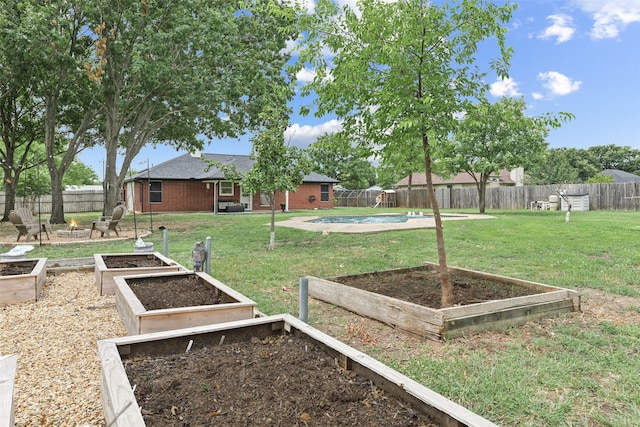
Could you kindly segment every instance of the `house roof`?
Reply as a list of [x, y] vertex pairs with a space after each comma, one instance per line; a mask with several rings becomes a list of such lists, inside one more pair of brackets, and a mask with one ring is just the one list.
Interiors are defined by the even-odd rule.
[[613, 176], [614, 182], [619, 183], [627, 183], [631, 182], [640, 183], [640, 176], [625, 171], [614, 169], [605, 169], [602, 173], [608, 176]]
[[[452, 177], [444, 178], [432, 173], [432, 180], [434, 185], [453, 184], [474, 184], [476, 182], [470, 174], [466, 172], [462, 172]], [[426, 185], [426, 174], [423, 172], [416, 172], [412, 174], [412, 186], [422, 186]], [[492, 177], [497, 177], [501, 183], [512, 184], [516, 183], [511, 179], [510, 172], [506, 170], [501, 170], [499, 174], [493, 174]], [[409, 182], [409, 177], [405, 177], [395, 185], [399, 187], [404, 186], [408, 186]], [[476, 173], [475, 175], [478, 180], [480, 178], [480, 174]]]
[[[254, 161], [248, 155], [218, 154], [203, 153], [196, 155], [188, 153], [151, 167], [147, 170], [142, 171], [127, 180], [151, 179], [156, 180], [224, 180], [225, 176], [222, 167], [214, 166], [209, 167], [207, 160], [217, 163], [221, 166], [230, 165], [235, 165], [236, 170], [242, 174], [248, 171], [253, 167]], [[323, 175], [313, 172], [303, 177], [303, 182], [336, 183], [340, 181]]]

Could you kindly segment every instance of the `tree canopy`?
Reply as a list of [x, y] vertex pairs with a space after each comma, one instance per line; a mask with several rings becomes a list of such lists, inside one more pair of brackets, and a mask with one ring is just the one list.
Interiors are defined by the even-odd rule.
[[[100, 127], [106, 150], [105, 181], [105, 211], [111, 211], [117, 202], [124, 179], [133, 159], [145, 145], [161, 142], [182, 149], [201, 148], [200, 134], [210, 137], [236, 136], [259, 124], [259, 114], [272, 97], [271, 88], [286, 79], [282, 69], [289, 57], [285, 50], [286, 42], [294, 36], [295, 10], [270, 0], [257, 0], [242, 2], [195, 0], [176, 2], [126, 2], [108, 0], [103, 2], [92, 2], [87, 12], [90, 19], [87, 24], [94, 30], [95, 59], [85, 66], [89, 78], [99, 82], [105, 112]], [[121, 156], [120, 170], [115, 162]]]
[[548, 114], [537, 116], [526, 116], [526, 102], [521, 98], [517, 99], [505, 97], [494, 103], [483, 100], [467, 111], [451, 139], [451, 153], [444, 161], [451, 173], [467, 172], [476, 182], [479, 196], [479, 213], [485, 213], [485, 191], [487, 182], [492, 174], [498, 173], [503, 169], [511, 170], [517, 167], [527, 167], [541, 158], [548, 144], [546, 138], [551, 127], [559, 127], [562, 122], [573, 117], [570, 113]]
[[351, 140], [345, 139], [343, 135], [331, 134], [324, 134], [306, 150], [313, 165], [314, 172], [315, 171], [340, 181], [340, 185], [348, 189], [363, 189], [369, 187], [375, 183], [376, 174], [375, 169], [371, 163], [367, 158], [368, 151], [358, 147]]

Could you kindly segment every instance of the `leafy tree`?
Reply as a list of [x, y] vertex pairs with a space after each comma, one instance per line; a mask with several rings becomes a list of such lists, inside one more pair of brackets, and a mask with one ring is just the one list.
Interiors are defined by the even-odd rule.
[[286, 191], [295, 191], [302, 182], [304, 175], [310, 170], [310, 164], [302, 151], [293, 146], [289, 147], [285, 146], [284, 133], [289, 123], [289, 111], [284, 107], [267, 106], [261, 116], [265, 128], [251, 138], [253, 144], [251, 156], [255, 161], [253, 168], [243, 176], [241, 183], [244, 190], [254, 193], [261, 192], [267, 195], [271, 210], [270, 239], [268, 250], [273, 250], [275, 243], [275, 209], [276, 193]]
[[[424, 166], [423, 150], [422, 145], [414, 142], [421, 142], [417, 139], [413, 138], [403, 143], [400, 141], [389, 141], [387, 149], [380, 153], [381, 157], [381, 164], [378, 169], [379, 175], [379, 184], [386, 188], [390, 188], [403, 178], [408, 176], [409, 180], [408, 184], [407, 203], [407, 207], [411, 207], [411, 195], [413, 172], [424, 172]], [[394, 150], [392, 145], [401, 143], [403, 149], [399, 150]]]
[[611, 144], [610, 145], [598, 146], [593, 146], [588, 148], [587, 151], [596, 157], [600, 170], [611, 169], [617, 169], [632, 173], [638, 174], [640, 171], [640, 150], [632, 148], [628, 146], [619, 146]]
[[43, 71], [39, 91], [43, 94], [46, 158], [48, 171], [51, 177], [52, 210], [50, 222], [55, 223], [65, 223], [63, 194], [64, 188], [64, 177], [79, 152], [95, 144], [96, 138], [91, 135], [101, 109], [96, 82], [87, 78], [82, 66], [88, 61], [93, 40], [87, 30], [83, 7], [89, 2], [83, 0], [50, 2], [43, 5], [36, 19], [32, 24], [37, 26], [34, 39], [39, 40], [44, 49], [35, 53], [39, 56], [34, 62]]
[[375, 169], [371, 163], [366, 159], [368, 152], [352, 144], [350, 140], [346, 139], [339, 135], [335, 134], [325, 134], [318, 138], [318, 140], [307, 149], [308, 154], [313, 164], [313, 169], [317, 172], [333, 178], [339, 180], [342, 186], [348, 189], [363, 189], [375, 184]]
[[559, 148], [555, 149], [548, 149], [545, 153], [543, 157], [534, 162], [526, 172], [528, 184], [535, 185], [568, 184], [573, 183], [583, 183], [598, 173], [597, 160], [591, 153], [586, 150], [571, 148]]
[[[391, 3], [380, 0], [363, 0], [358, 3], [360, 14], [346, 8], [339, 9], [331, 0], [319, 0], [314, 14], [300, 17], [301, 32], [304, 36], [297, 67], [312, 65], [316, 73], [314, 81], [304, 87], [302, 94], [316, 93], [316, 115], [333, 112], [343, 120], [343, 134], [356, 136], [365, 143], [375, 145], [380, 152], [400, 152], [406, 159], [414, 146], [420, 144], [435, 221], [443, 307], [453, 303], [453, 289], [449, 278], [441, 217], [431, 180], [432, 160], [438, 157], [440, 147], [456, 126], [455, 113], [470, 110], [472, 100], [480, 98], [488, 88], [484, 80], [489, 69], [481, 70], [475, 56], [480, 46], [491, 49], [482, 43], [488, 39], [497, 44], [497, 57], [487, 68], [493, 68], [500, 77], [506, 77], [511, 50], [505, 44], [506, 29], [501, 24], [509, 22], [516, 5], [497, 6], [493, 1], [474, 0], [445, 2], [441, 6], [427, 0], [408, 0]], [[333, 55], [329, 60], [323, 55], [326, 50]]]
[[93, 169], [80, 161], [76, 159], [71, 163], [66, 172], [63, 179], [63, 184], [65, 187], [71, 185], [95, 185], [100, 184], [99, 177]]
[[614, 183], [615, 181], [612, 175], [606, 175], [602, 173], [600, 173], [590, 178], [586, 181], [590, 184], [605, 183]]
[[[91, 107], [93, 97], [89, 81], [84, 75], [81, 65], [89, 50], [92, 40], [82, 33], [84, 26], [82, 13], [84, 0], [44, 2], [29, 2], [9, 0], [0, 4], [0, 15], [8, 19], [0, 19], [0, 62], [5, 75], [1, 79], [6, 85], [7, 101], [16, 94], [20, 94], [19, 103], [12, 103], [21, 112], [13, 118], [21, 121], [19, 136], [25, 141], [36, 133], [37, 144], [46, 147], [46, 153], [40, 156], [47, 166], [51, 180], [48, 186], [52, 195], [52, 208], [51, 223], [64, 223], [63, 191], [62, 180], [65, 172], [79, 151], [90, 144], [91, 140], [83, 136], [95, 122], [96, 110]], [[5, 169], [7, 199], [4, 217], [13, 206], [13, 195], [21, 170], [29, 162], [15, 158], [15, 149], [19, 147], [24, 156], [30, 157], [34, 144], [29, 143], [18, 143], [14, 136], [13, 141], [6, 140], [6, 164], [13, 168], [13, 173]], [[11, 126], [6, 120], [3, 127]], [[17, 130], [17, 121], [13, 126]]]
[[484, 100], [468, 110], [452, 138], [452, 156], [446, 162], [451, 173], [467, 172], [475, 181], [478, 191], [480, 213], [485, 213], [485, 198], [486, 186], [490, 176], [505, 168], [509, 170], [519, 167], [526, 167], [540, 158], [548, 144], [546, 140], [550, 127], [559, 127], [562, 122], [573, 117], [570, 113], [559, 113], [558, 117], [550, 114], [539, 116], [529, 116], [525, 115], [526, 105], [525, 100], [505, 97], [492, 104]]
[[[95, 60], [86, 66], [88, 76], [100, 84], [105, 113], [100, 128], [106, 151], [105, 176], [105, 212], [111, 212], [117, 201], [124, 180], [134, 158], [146, 144], [165, 143], [181, 149], [201, 148], [203, 143], [196, 138], [199, 133], [211, 137], [235, 136], [259, 124], [258, 115], [267, 104], [272, 88], [285, 79], [282, 70], [290, 56], [284, 51], [286, 41], [294, 37], [295, 10], [272, 0], [253, 0], [242, 2], [215, 0], [189, 0], [177, 2], [134, 2], [108, 0], [92, 3], [86, 12], [91, 19], [88, 23], [95, 33]], [[120, 167], [118, 171], [116, 160], [119, 154]]]
[[28, 168], [33, 167], [31, 148], [38, 145], [44, 137], [42, 122], [42, 99], [36, 95], [37, 75], [30, 67], [30, 53], [34, 47], [24, 26], [33, 16], [17, 1], [0, 2], [0, 140], [0, 163], [3, 174], [3, 186], [5, 193], [5, 209], [1, 220], [7, 221], [9, 211], [15, 208], [16, 194], [18, 190], [21, 176]]

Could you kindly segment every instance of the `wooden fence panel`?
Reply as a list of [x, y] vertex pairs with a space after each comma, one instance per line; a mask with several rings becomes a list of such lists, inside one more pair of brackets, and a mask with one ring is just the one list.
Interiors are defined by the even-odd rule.
[[[85, 191], [67, 191], [63, 192], [64, 213], [93, 212], [102, 212], [104, 201], [102, 191], [90, 190]], [[39, 199], [36, 197], [30, 197], [26, 198], [20, 197], [16, 199], [15, 208], [25, 207], [30, 209], [35, 213], [50, 214], [52, 209], [52, 200], [51, 195], [41, 195]], [[5, 196], [5, 192], [0, 192], [0, 210], [4, 213]]]
[[[585, 184], [551, 185], [508, 187], [490, 187], [486, 189], [485, 209], [529, 209], [532, 202], [541, 201], [548, 201], [551, 195], [558, 195], [560, 190], [571, 195], [582, 194], [589, 194], [589, 210], [627, 210], [636, 211], [640, 210], [640, 183], [609, 183], [605, 184]], [[437, 196], [440, 207], [444, 208], [449, 207], [455, 209], [478, 209], [478, 190], [474, 187], [465, 187], [463, 188], [437, 189]], [[397, 206], [416, 209], [428, 209], [429, 206], [426, 189], [411, 189], [411, 206], [407, 205], [408, 189], [399, 189], [396, 194]]]

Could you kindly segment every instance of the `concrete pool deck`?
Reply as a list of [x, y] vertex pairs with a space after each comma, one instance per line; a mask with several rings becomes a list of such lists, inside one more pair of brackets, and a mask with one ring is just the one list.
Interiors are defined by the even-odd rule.
[[[387, 223], [365, 224], [341, 223], [315, 223], [309, 222], [321, 216], [306, 216], [304, 217], [296, 217], [275, 223], [276, 226], [281, 226], [310, 231], [342, 233], [371, 233], [388, 231], [435, 228], [435, 219], [429, 216], [423, 217], [415, 217], [409, 218], [405, 223]], [[495, 218], [491, 216], [479, 214], [461, 214], [443, 213], [442, 216], [443, 221], [479, 219], [484, 219]], [[364, 216], [374, 216], [372, 215], [361, 215]], [[383, 215], [392, 215], [388, 213]]]

